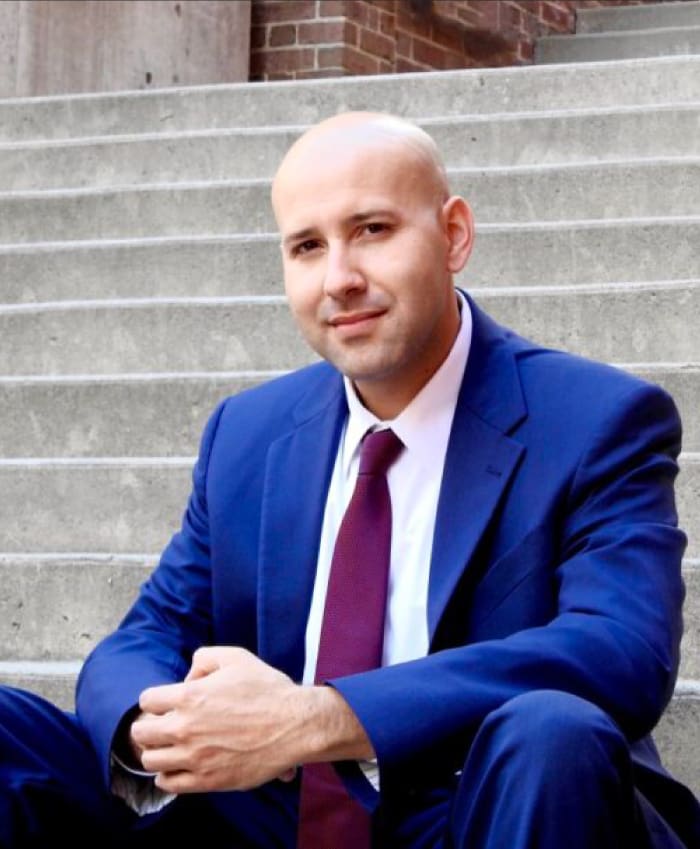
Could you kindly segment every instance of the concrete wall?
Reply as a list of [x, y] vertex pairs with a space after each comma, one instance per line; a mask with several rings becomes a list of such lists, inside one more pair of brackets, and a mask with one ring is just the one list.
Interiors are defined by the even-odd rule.
[[127, 0], [4, 0], [0, 5], [0, 97], [30, 96], [245, 81], [248, 77], [250, 37], [250, 0], [222, 0]]

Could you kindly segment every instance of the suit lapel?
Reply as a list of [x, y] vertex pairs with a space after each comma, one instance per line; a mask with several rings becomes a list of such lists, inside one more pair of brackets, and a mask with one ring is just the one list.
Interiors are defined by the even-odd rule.
[[297, 681], [302, 678], [304, 659], [304, 634], [312, 592], [327, 490], [330, 482], [339, 438], [346, 414], [345, 401], [341, 379], [335, 374], [320, 387], [316, 386], [296, 410], [297, 427], [271, 445], [267, 458], [259, 552], [258, 647], [260, 656], [270, 664], [285, 671]]
[[524, 447], [507, 435], [526, 415], [515, 355], [516, 344], [470, 300], [473, 322], [472, 339], [468, 362], [458, 400], [447, 452], [438, 506], [431, 564], [428, 605], [429, 636], [432, 642], [442, 615], [450, 598], [469, 563], [495, 509], [524, 451]]

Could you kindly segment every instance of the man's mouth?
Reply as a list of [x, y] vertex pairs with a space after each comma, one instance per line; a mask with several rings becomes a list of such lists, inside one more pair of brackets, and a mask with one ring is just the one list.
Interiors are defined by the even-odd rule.
[[343, 313], [339, 313], [328, 319], [328, 324], [334, 327], [349, 327], [361, 325], [379, 317], [384, 314], [385, 310], [374, 309], [372, 310], [366, 310]]

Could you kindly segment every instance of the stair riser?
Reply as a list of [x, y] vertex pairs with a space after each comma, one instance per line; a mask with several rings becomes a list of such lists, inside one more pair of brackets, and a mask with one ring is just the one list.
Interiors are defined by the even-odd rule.
[[205, 421], [221, 398], [238, 392], [258, 382], [263, 378], [202, 378], [201, 379], [126, 381], [32, 384], [0, 383], [0, 408], [5, 412], [0, 418], [0, 443], [4, 457], [63, 457], [190, 456], [195, 454]]
[[[30, 561], [15, 561], [6, 557], [0, 563], [0, 606], [4, 614], [0, 619], [0, 660], [62, 661], [68, 658], [83, 658], [95, 642], [117, 625], [137, 595], [140, 586], [152, 570], [154, 564], [95, 561], [42, 561], [38, 558]], [[680, 678], [700, 678], [700, 567], [686, 566], [684, 570], [687, 592], [684, 610], [685, 630], [681, 650]]]
[[[83, 551], [113, 553], [143, 552], [157, 554], [179, 524], [190, 488], [190, 464], [176, 466], [150, 466], [145, 468], [137, 465], [48, 467], [44, 466], [0, 466], [0, 490], [5, 494], [0, 506], [0, 552], [68, 552]], [[677, 489], [680, 524], [689, 536], [688, 558], [700, 557], [700, 463], [687, 460], [682, 463]], [[80, 522], [76, 525], [75, 516], [81, 516]]]
[[[268, 303], [151, 304], [126, 307], [89, 307], [0, 313], [0, 367], [5, 375], [93, 374], [289, 369], [316, 359], [296, 329], [284, 300]], [[534, 294], [510, 296], [475, 294], [477, 302], [500, 321], [543, 344], [611, 362], [684, 362], [700, 360], [699, 340], [689, 316], [700, 310], [700, 287], [688, 286], [680, 288], [638, 290], [626, 289], [595, 292], [561, 292], [542, 290]]]
[[700, 26], [700, 2], [665, 2], [648, 5], [619, 7], [605, 7], [598, 9], [578, 9], [576, 29], [578, 33], [587, 33], [692, 26]]
[[536, 43], [535, 54], [535, 61], [541, 64], [554, 63], [617, 60], [663, 56], [700, 54], [700, 26], [693, 27], [680, 27], [673, 29], [647, 30], [642, 33], [632, 32], [622, 32], [614, 34], [563, 36], [542, 38]]
[[700, 736], [697, 731], [700, 726], [700, 697], [690, 698], [686, 697], [673, 699], [654, 732], [654, 737], [665, 766], [675, 778], [689, 786], [696, 795], [700, 798]]
[[[131, 185], [145, 183], [271, 178], [286, 151], [299, 134], [293, 131], [267, 132], [252, 133], [95, 143], [0, 150], [0, 191]], [[425, 124], [450, 167], [467, 167], [556, 164], [647, 157], [691, 156], [700, 154], [700, 110], [695, 108], [595, 115], [505, 119], [486, 121], [454, 121], [448, 124]]]
[[271, 304], [197, 305], [155, 305], [144, 307], [38, 311], [34, 313], [0, 313], [0, 366], [6, 374], [79, 374], [83, 373], [214, 371], [283, 369], [308, 363], [314, 357], [298, 334], [284, 302]]
[[[77, 248], [37, 249], [30, 247], [0, 253], [0, 278], [3, 282], [3, 302], [10, 303], [75, 299], [162, 297], [255, 295], [281, 294], [283, 290], [279, 243], [276, 235], [251, 239], [146, 244], [138, 243], [110, 246], [92, 242]], [[502, 231], [478, 228], [474, 251], [464, 272], [456, 279], [468, 288], [481, 286], [562, 285], [631, 281], [637, 282], [684, 279], [700, 272], [700, 222], [657, 222], [593, 226], [530, 228]]]
[[[7, 244], [48, 241], [190, 235], [221, 235], [239, 232], [274, 232], [276, 228], [269, 200], [269, 185], [264, 183], [188, 188], [163, 188], [71, 195], [0, 195], [0, 242]], [[457, 172], [452, 176], [453, 191], [467, 196], [479, 223], [546, 221], [700, 214], [700, 160], [679, 162], [536, 169], [521, 171], [491, 171]]]
[[68, 658], [83, 658], [98, 640], [116, 626], [137, 595], [139, 587], [152, 570], [153, 564], [126, 564], [115, 562], [44, 561], [16, 562], [5, 560], [0, 561], [0, 608], [4, 614], [0, 618], [0, 660], [62, 661]]
[[177, 466], [59, 467], [0, 467], [0, 491], [4, 492], [0, 505], [0, 552], [50, 552], [159, 553], [180, 523], [190, 489], [191, 464], [184, 463]]
[[[4, 457], [67, 457], [190, 456], [196, 452], [204, 422], [220, 399], [264, 380], [262, 376], [244, 378], [214, 377], [167, 379], [23, 383], [0, 383], [0, 407], [5, 413], [0, 419], [0, 440]], [[693, 369], [645, 370], [630, 368], [645, 378], [665, 387], [676, 399], [684, 424], [683, 448], [687, 451], [700, 451], [700, 371]]]
[[553, 69], [544, 67], [460, 71], [435, 77], [424, 74], [364, 78], [359, 86], [355, 80], [324, 80], [315, 82], [225, 86], [106, 96], [0, 101], [0, 140], [12, 140], [98, 136], [118, 133], [169, 132], [200, 129], [276, 125], [306, 125], [345, 109], [370, 109], [393, 112], [414, 118], [518, 111], [568, 109], [574, 101], [578, 108], [686, 102], [697, 100], [697, 61], [694, 57], [665, 60], [645, 65]]

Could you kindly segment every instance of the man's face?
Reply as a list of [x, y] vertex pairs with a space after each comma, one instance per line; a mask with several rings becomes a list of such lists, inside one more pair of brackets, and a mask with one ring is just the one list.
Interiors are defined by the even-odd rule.
[[386, 418], [398, 414], [446, 358], [460, 323], [451, 277], [450, 236], [444, 210], [445, 199], [439, 193], [429, 167], [405, 146], [394, 142], [328, 150], [321, 146], [303, 156], [277, 180], [274, 193], [275, 212], [281, 230], [285, 287], [292, 313], [310, 346], [352, 380], [368, 407]]

